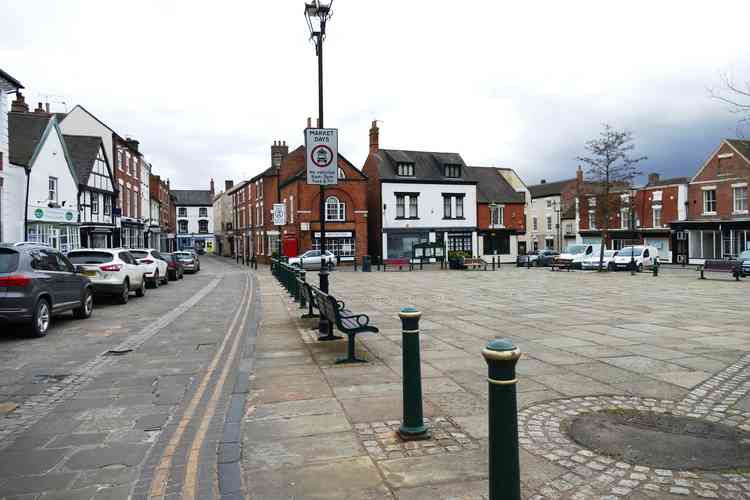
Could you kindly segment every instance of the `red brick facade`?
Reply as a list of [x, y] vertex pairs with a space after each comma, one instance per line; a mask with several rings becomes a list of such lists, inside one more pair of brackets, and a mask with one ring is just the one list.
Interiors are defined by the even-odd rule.
[[[691, 220], [747, 218], [747, 214], [738, 214], [733, 211], [733, 184], [747, 183], [750, 178], [750, 161], [725, 141], [706, 163], [689, 185], [688, 192], [688, 219]], [[704, 189], [715, 185], [716, 193], [716, 207], [715, 214], [704, 214], [703, 199], [703, 193]]]
[[[502, 222], [505, 228], [514, 230], [518, 233], [525, 232], [525, 203], [504, 203], [503, 218]], [[490, 207], [488, 203], [477, 203], [477, 218], [478, 230], [490, 229]]]

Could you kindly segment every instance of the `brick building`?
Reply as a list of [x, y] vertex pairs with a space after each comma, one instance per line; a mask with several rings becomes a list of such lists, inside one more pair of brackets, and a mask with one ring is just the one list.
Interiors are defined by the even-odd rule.
[[750, 216], [748, 212], [748, 182], [750, 178], [750, 141], [731, 139], [725, 139], [698, 171], [688, 184], [687, 201], [687, 220], [671, 223], [673, 243], [680, 260], [688, 259], [692, 263], [699, 263], [706, 259], [718, 259], [737, 256], [741, 251], [750, 249]]
[[170, 233], [174, 233], [174, 222], [171, 216], [174, 205], [170, 195], [170, 191], [169, 180], [163, 181], [159, 175], [151, 174], [149, 178], [149, 187], [151, 199], [157, 201], [159, 208], [159, 214], [158, 218], [159, 230], [159, 250], [166, 252], [174, 251], [174, 236], [170, 237]]
[[[352, 262], [367, 254], [368, 243], [366, 198], [367, 188], [367, 177], [343, 156], [339, 152], [338, 159], [338, 175], [337, 184], [324, 187], [324, 211], [326, 224], [326, 250], [333, 252], [343, 262]], [[318, 185], [307, 185], [305, 162], [305, 148], [301, 146], [287, 155], [286, 152], [281, 167], [280, 200], [286, 207], [286, 224], [281, 229], [282, 255], [292, 256], [308, 250], [320, 248], [320, 199], [321, 193]]]
[[142, 201], [141, 178], [143, 174], [143, 158], [139, 151], [139, 142], [133, 139], [125, 139], [113, 133], [113, 142], [115, 153], [115, 165], [114, 172], [119, 191], [118, 204], [120, 211], [120, 232], [119, 245], [125, 248], [136, 248], [144, 246], [143, 238], [145, 227], [142, 211]]
[[250, 181], [246, 180], [234, 185], [226, 190], [226, 196], [230, 198], [231, 214], [231, 221], [232, 225], [231, 230], [227, 229], [227, 243], [231, 249], [231, 255], [243, 260], [253, 253], [250, 250], [251, 233], [250, 188]]
[[466, 167], [467, 177], [477, 182], [477, 205], [478, 255], [482, 256], [487, 260], [496, 257], [501, 262], [515, 262], [518, 254], [518, 241], [519, 235], [525, 235], [525, 211], [527, 190], [523, 188], [516, 190], [507, 179], [507, 175], [518, 177], [512, 169], [501, 169], [486, 167]]
[[582, 181], [582, 172], [579, 167], [576, 178], [568, 179], [560, 181], [548, 182], [543, 178], [539, 184], [529, 186], [530, 198], [527, 210], [526, 248], [530, 251], [535, 251], [543, 249], [562, 251], [566, 245], [566, 241], [563, 224], [563, 216], [574, 205], [579, 186]]

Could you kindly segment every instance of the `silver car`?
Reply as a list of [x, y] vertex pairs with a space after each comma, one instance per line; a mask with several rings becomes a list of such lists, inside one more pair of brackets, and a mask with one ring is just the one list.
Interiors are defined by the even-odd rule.
[[318, 250], [310, 250], [299, 256], [289, 258], [288, 265], [300, 267], [307, 269], [320, 269], [323, 264], [329, 268], [335, 266], [336, 258], [332, 252], [326, 251], [324, 255]]

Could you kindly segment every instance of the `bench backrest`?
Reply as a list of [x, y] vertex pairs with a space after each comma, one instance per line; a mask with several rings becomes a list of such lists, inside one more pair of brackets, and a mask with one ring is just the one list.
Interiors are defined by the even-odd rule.
[[485, 262], [482, 259], [478, 258], [464, 258], [464, 263], [473, 265], [474, 264], [481, 264]]
[[407, 265], [409, 264], [409, 260], [405, 258], [394, 258], [390, 259], [384, 259], [384, 264], [397, 265]]
[[338, 320], [338, 309], [335, 300], [332, 296], [324, 293], [316, 288], [313, 292], [315, 296], [317, 307], [321, 315], [336, 324]]
[[704, 269], [733, 270], [738, 267], [738, 262], [729, 260], [706, 260], [704, 264]]

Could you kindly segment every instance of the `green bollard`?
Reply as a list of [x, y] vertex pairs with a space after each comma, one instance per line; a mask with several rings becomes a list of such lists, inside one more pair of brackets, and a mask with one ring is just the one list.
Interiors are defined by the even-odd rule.
[[510, 340], [497, 339], [489, 342], [482, 352], [488, 366], [489, 400], [489, 474], [490, 500], [521, 500], [516, 388], [517, 382], [515, 368], [517, 362], [521, 355], [520, 351]]
[[654, 277], [658, 277], [658, 269], [659, 265], [658, 260], [655, 260], [653, 266], [652, 265], [653, 275]]
[[[302, 287], [305, 286], [301, 284], [299, 292], [299, 298], [300, 296], [299, 304], [300, 302], [299, 309], [303, 309], [307, 308], [306, 297], [304, 293], [303, 292]], [[299, 272], [300, 279], [303, 284], [306, 280], [306, 273], [302, 268]]]
[[398, 432], [402, 440], [421, 440], [430, 438], [430, 433], [423, 419], [423, 412], [421, 378], [420, 342], [419, 337], [419, 320], [422, 314], [413, 307], [405, 307], [400, 310], [399, 314], [402, 324], [402, 369], [403, 391], [403, 421]]

